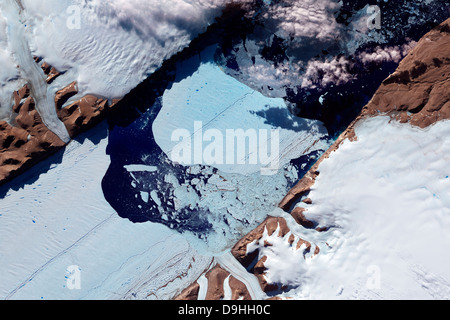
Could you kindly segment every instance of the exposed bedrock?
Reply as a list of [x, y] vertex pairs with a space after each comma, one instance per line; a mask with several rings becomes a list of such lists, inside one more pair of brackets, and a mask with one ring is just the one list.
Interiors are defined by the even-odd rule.
[[[0, 121], [0, 185], [5, 183], [29, 169], [34, 165], [65, 147], [65, 143], [45, 125], [38, 111], [30, 85], [26, 85], [13, 93], [12, 116], [10, 122]], [[56, 93], [54, 103], [57, 115], [64, 125], [71, 139], [75, 138], [78, 134], [89, 129], [105, 119], [109, 110], [113, 107], [117, 100], [110, 103], [105, 99], [100, 99], [93, 95], [87, 95], [76, 101], [70, 103], [66, 102], [79, 92], [75, 81]], [[38, 64], [41, 63], [41, 68], [46, 76], [48, 84], [56, 79], [61, 73], [47, 63], [35, 57], [34, 61]]]
[[[245, 284], [238, 280], [219, 265], [216, 265], [205, 273], [205, 277], [207, 280], [206, 294], [204, 298], [206, 300], [221, 300], [225, 299], [236, 300], [251, 300], [250, 296]], [[200, 285], [197, 281], [187, 288], [179, 295], [174, 300], [199, 300]]]
[[[355, 124], [363, 118], [381, 115], [387, 115], [402, 123], [407, 123], [422, 128], [428, 127], [438, 121], [450, 118], [450, 19], [448, 19], [422, 37], [415, 48], [401, 61], [396, 71], [385, 79], [368, 104], [363, 108], [361, 113], [339, 137], [335, 142], [297, 184], [288, 193], [282, 200], [279, 205], [283, 210], [290, 213], [298, 223], [307, 228], [317, 225], [314, 221], [309, 221], [303, 208], [293, 208], [294, 204], [306, 198], [320, 172], [319, 167], [321, 162], [330, 156], [332, 152], [337, 150], [342, 142], [347, 139], [351, 141], [357, 139], [354, 130]], [[324, 231], [322, 226], [318, 231]]]
[[108, 100], [99, 98], [93, 95], [87, 95], [78, 100], [63, 107], [67, 100], [78, 93], [76, 82], [73, 82], [55, 94], [55, 104], [57, 108], [57, 113], [59, 118], [64, 124], [72, 139], [82, 132], [91, 128], [106, 118], [107, 112], [112, 108], [114, 104], [109, 104]]

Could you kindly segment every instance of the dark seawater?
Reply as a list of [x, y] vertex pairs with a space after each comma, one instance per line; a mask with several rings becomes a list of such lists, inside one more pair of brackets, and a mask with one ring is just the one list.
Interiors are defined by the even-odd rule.
[[[168, 184], [164, 182], [165, 175], [171, 173], [181, 181], [191, 180], [199, 176], [187, 174], [184, 167], [171, 162], [155, 142], [152, 130], [152, 123], [161, 107], [159, 99], [155, 104], [142, 116], [126, 127], [116, 127], [110, 131], [107, 152], [111, 158], [111, 164], [106, 173], [102, 182], [103, 191], [106, 199], [120, 216], [136, 223], [151, 221], [152, 222], [165, 224], [171, 228], [181, 231], [205, 232], [209, 230], [211, 226], [203, 217], [209, 212], [201, 212], [185, 208], [177, 211], [171, 198], [173, 191]], [[123, 167], [131, 164], [141, 164], [153, 166], [157, 166], [158, 170], [154, 172], [138, 171], [131, 174]], [[150, 196], [147, 203], [139, 196], [140, 192], [147, 192], [151, 190], [157, 190], [161, 203], [156, 203]], [[171, 218], [169, 214], [166, 220], [162, 218], [163, 213], [178, 211], [176, 218]]]
[[[192, 232], [199, 235], [214, 231], [213, 226], [207, 220], [207, 216], [211, 214], [208, 209], [198, 207], [194, 204], [183, 208], [176, 208], [174, 202], [174, 189], [173, 184], [167, 182], [165, 177], [169, 174], [175, 176], [180, 184], [200, 178], [204, 183], [214, 174], [219, 171], [215, 168], [202, 166], [201, 174], [189, 174], [186, 167], [172, 163], [157, 144], [153, 135], [152, 124], [161, 109], [161, 99], [157, 98], [152, 106], [133, 121], [125, 126], [112, 126], [109, 132], [107, 154], [110, 155], [111, 163], [102, 181], [102, 186], [105, 198], [121, 217], [136, 223], [149, 222], [160, 223], [180, 232]], [[298, 173], [300, 179], [324, 150], [315, 152], [290, 161]], [[126, 170], [124, 166], [137, 164], [158, 167], [157, 171], [152, 172], [142, 171], [130, 172]], [[159, 201], [154, 199], [150, 196], [146, 202], [141, 196], [141, 192], [148, 193], [152, 190], [156, 190]], [[298, 180], [290, 181], [283, 192], [287, 192]]]
[[[254, 33], [260, 21], [242, 17], [242, 13], [236, 12], [219, 20], [178, 55], [170, 59], [156, 72], [123, 99], [109, 119], [110, 130], [107, 152], [111, 158], [111, 163], [101, 185], [106, 199], [120, 216], [136, 223], [149, 221], [162, 224], [180, 232], [188, 231], [199, 235], [214, 231], [214, 227], [208, 222], [207, 217], [210, 213], [207, 209], [190, 206], [176, 209], [173, 201], [174, 191], [171, 184], [165, 181], [166, 175], [170, 174], [176, 177], [180, 183], [188, 182], [195, 178], [207, 181], [208, 175], [217, 172], [215, 168], [202, 167], [207, 174], [197, 175], [187, 173], [186, 168], [172, 163], [155, 142], [152, 130], [152, 124], [161, 108], [161, 97], [178, 75], [176, 66], [179, 62], [194, 57], [210, 45], [216, 45], [219, 49], [216, 55], [218, 63], [224, 68], [239, 73], [241, 69], [236, 58], [238, 48], [245, 48], [247, 39], [259, 38], [263, 44], [259, 53], [266, 61], [275, 64], [287, 61], [288, 39], [274, 37], [270, 34], [260, 34]], [[327, 129], [331, 143], [353, 121], [373, 95], [383, 80], [396, 69], [397, 63], [389, 62], [381, 65], [363, 66], [356, 63], [351, 67], [356, 79], [345, 84], [314, 89], [302, 90], [296, 82], [285, 87], [286, 95], [284, 99], [292, 108], [292, 113], [297, 116], [322, 121]], [[407, 38], [416, 40], [450, 15], [445, 1], [434, 1], [428, 6], [414, 2], [409, 6], [407, 1], [376, 1], [383, 11], [381, 32], [386, 38], [384, 45], [403, 45]], [[344, 2], [343, 8], [336, 14], [337, 20], [344, 28], [358, 9], [364, 8], [366, 1]], [[291, 161], [297, 170], [300, 179], [316, 161], [325, 150], [320, 150]], [[328, 43], [320, 44], [315, 43], [310, 56], [323, 57], [339, 53], [342, 46]], [[131, 164], [141, 164], [159, 167], [156, 172], [129, 172], [123, 167]], [[150, 196], [147, 202], [143, 200], [139, 193], [155, 190], [160, 201], [156, 201]], [[408, 20], [411, 15], [411, 5], [417, 11], [414, 15], [422, 15], [418, 24], [409, 24]], [[374, 49], [379, 43], [365, 43], [358, 51]], [[193, 64], [189, 70], [182, 77], [188, 76], [198, 68], [198, 64]], [[291, 181], [285, 192], [297, 182]], [[250, 57], [254, 64], [256, 58]]]

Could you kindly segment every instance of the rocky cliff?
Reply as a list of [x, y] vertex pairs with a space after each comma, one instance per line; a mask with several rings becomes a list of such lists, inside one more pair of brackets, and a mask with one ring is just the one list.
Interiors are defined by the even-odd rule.
[[[29, 86], [27, 85], [13, 93], [13, 103], [11, 121], [0, 121], [0, 185], [5, 183], [29, 169], [34, 165], [65, 147], [65, 143], [55, 134], [47, 128], [38, 112]], [[104, 119], [107, 113], [117, 101], [116, 99], [111, 103], [105, 99], [98, 98], [93, 95], [87, 95], [76, 101], [65, 105], [69, 99], [79, 93], [75, 81], [57, 92], [55, 96], [55, 107], [59, 118], [64, 124], [72, 139], [82, 132], [94, 126]], [[61, 74], [56, 69], [39, 58], [35, 58], [36, 63], [39, 64], [46, 77], [46, 83], [51, 83]]]
[[[365, 106], [360, 114], [338, 138], [335, 143], [331, 146], [297, 184], [288, 193], [280, 203], [279, 207], [292, 216], [297, 223], [306, 229], [312, 229], [314, 233], [327, 231], [330, 226], [322, 226], [316, 221], [308, 220], [305, 214], [306, 208], [294, 205], [300, 202], [310, 205], [314, 202], [307, 196], [315, 184], [316, 179], [320, 174], [320, 164], [337, 150], [345, 140], [356, 141], [355, 126], [360, 124], [362, 120], [382, 115], [391, 117], [393, 121], [410, 124], [422, 128], [431, 126], [438, 121], [450, 118], [450, 18], [423, 36], [416, 46], [401, 62], [396, 71], [389, 76], [381, 85], [369, 103]], [[299, 250], [305, 259], [320, 254], [319, 246], [297, 237], [290, 231], [284, 218], [276, 217], [268, 217], [262, 224], [241, 239], [231, 250], [234, 257], [246, 270], [257, 278], [263, 291], [273, 298], [289, 288], [284, 283], [268, 283], [265, 264], [267, 257], [261, 254], [261, 249], [273, 246], [275, 239], [282, 239], [294, 249], [293, 254]], [[186, 292], [177, 298], [196, 298], [196, 295], [187, 295]], [[198, 282], [192, 285], [198, 289]], [[209, 298], [219, 298], [210, 294]]]

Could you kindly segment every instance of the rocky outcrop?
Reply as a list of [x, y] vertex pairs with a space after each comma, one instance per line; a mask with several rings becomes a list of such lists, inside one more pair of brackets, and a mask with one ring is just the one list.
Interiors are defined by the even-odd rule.
[[402, 122], [408, 122], [415, 126], [423, 128], [433, 124], [437, 121], [450, 118], [450, 18], [443, 23], [429, 32], [419, 41], [417, 45], [401, 62], [397, 70], [384, 81], [372, 99], [362, 112], [370, 116], [375, 116], [379, 114], [388, 114]]
[[255, 251], [249, 254], [247, 252], [247, 244], [260, 240], [263, 236], [264, 230], [266, 229], [269, 236], [273, 234], [278, 227], [280, 228], [279, 232], [279, 236], [284, 237], [289, 231], [285, 219], [281, 218], [269, 217], [256, 228], [239, 240], [231, 250], [232, 255], [247, 269], [258, 256], [258, 252]]
[[76, 95], [78, 92], [77, 82], [75, 81], [68, 85], [64, 88], [56, 92], [55, 97], [55, 103], [57, 111], [60, 111], [65, 103], [72, 97]]
[[[267, 260], [267, 256], [261, 254], [259, 248], [272, 246], [271, 237], [277, 237], [286, 240], [289, 245], [295, 247], [295, 250], [301, 250], [304, 257], [311, 252], [313, 245], [309, 242], [294, 235], [289, 228], [285, 219], [280, 217], [275, 217], [269, 216], [266, 220], [240, 240], [231, 250], [232, 255], [251, 273], [253, 273], [257, 278], [263, 291], [268, 294], [275, 292], [282, 292], [288, 289], [288, 287], [278, 283], [269, 283], [266, 277], [267, 269], [265, 265]], [[315, 246], [313, 256], [318, 254], [320, 250], [318, 246]], [[249, 251], [249, 245], [256, 249]]]
[[38, 162], [64, 147], [65, 143], [45, 126], [40, 116], [35, 107], [35, 103], [33, 99], [27, 86], [14, 93], [14, 99], [15, 103], [13, 107], [14, 116], [14, 120], [9, 123], [5, 121], [0, 121], [0, 183], [12, 179]]
[[[36, 108], [35, 101], [31, 95], [30, 86], [26, 85], [13, 93], [12, 116], [10, 122], [0, 121], [0, 185], [9, 181], [57, 151], [62, 149], [66, 144], [45, 126]], [[111, 109], [119, 100], [114, 100], [111, 104], [105, 99], [101, 99], [93, 95], [88, 95], [65, 106], [68, 100], [77, 94], [78, 90], [76, 82], [72, 83], [57, 92], [55, 96], [55, 106], [59, 118], [64, 124], [72, 139], [82, 132], [91, 128], [103, 120]], [[61, 73], [53, 67], [35, 56], [36, 63], [40, 63], [42, 69], [47, 78], [47, 83], [53, 82]]]
[[[285, 211], [291, 213], [298, 223], [306, 227], [314, 225], [315, 221], [309, 221], [303, 209], [292, 208], [294, 204], [307, 196], [320, 172], [319, 167], [322, 161], [329, 157], [331, 153], [337, 150], [343, 141], [347, 139], [351, 141], [356, 140], [354, 126], [364, 118], [382, 115], [387, 115], [402, 123], [408, 122], [412, 125], [424, 128], [433, 124], [438, 121], [450, 118], [450, 19], [447, 20], [423, 36], [416, 46], [411, 51], [400, 63], [396, 71], [383, 82], [369, 103], [363, 108], [361, 113], [339, 137], [336, 141], [322, 156], [297, 184], [288, 193], [282, 200], [278, 206]], [[318, 229], [323, 232], [323, 227]]]
[[[307, 209], [301, 206], [294, 206], [300, 201], [309, 206], [313, 201], [307, 196], [314, 186], [316, 180], [320, 173], [319, 167], [323, 160], [329, 158], [330, 154], [338, 149], [344, 140], [357, 141], [354, 128], [356, 124], [364, 118], [382, 115], [387, 115], [398, 121], [403, 123], [407, 122], [414, 126], [425, 128], [440, 120], [450, 119], [450, 18], [425, 35], [399, 65], [396, 71], [384, 81], [371, 100], [362, 110], [360, 114], [338, 138], [334, 143], [279, 203], [279, 207], [291, 214], [296, 222], [306, 228], [321, 232], [329, 229], [325, 226], [318, 226], [317, 222], [309, 220], [307, 216]], [[248, 245], [257, 243], [264, 246], [270, 246], [270, 242], [259, 243], [263, 238], [264, 231], [270, 236], [278, 229], [278, 236], [284, 237], [290, 232], [283, 218], [268, 217], [262, 224], [241, 239], [232, 249], [232, 254], [246, 269], [257, 277], [264, 292], [284, 289], [267, 283], [264, 276], [266, 269], [264, 265], [267, 257], [260, 257], [258, 250], [248, 251]], [[305, 252], [311, 252], [312, 244], [299, 238], [296, 248], [304, 248]], [[314, 256], [321, 252], [317, 245], [314, 250]], [[294, 236], [290, 235], [288, 241], [294, 241]]]
[[250, 300], [250, 296], [245, 285], [242, 282], [231, 276], [229, 272], [223, 269], [220, 265], [216, 265], [214, 268], [207, 272], [205, 276], [208, 280], [208, 288], [205, 299], [208, 300], [221, 300], [225, 298], [225, 292], [224, 285], [225, 281], [229, 276], [228, 283], [229, 287], [231, 290], [231, 300], [236, 300], [241, 299], [246, 300]]
[[100, 99], [93, 95], [87, 95], [80, 99], [64, 107], [63, 106], [69, 99], [77, 94], [78, 90], [76, 82], [73, 82], [55, 94], [55, 103], [59, 119], [64, 123], [71, 138], [73, 138], [82, 132], [94, 126], [106, 118], [107, 112], [111, 109], [113, 105], [110, 105], [107, 99]]
[[47, 75], [46, 82], [49, 84], [53, 82], [57, 77], [61, 75], [61, 73], [53, 67], [47, 63], [45, 62], [43, 62], [41, 66], [42, 70], [43, 70], [45, 75]]
[[[207, 280], [207, 290], [205, 298], [207, 300], [223, 300], [225, 297], [225, 283], [228, 278], [229, 291], [231, 289], [231, 300], [252, 300], [245, 284], [235, 278], [227, 271], [219, 265], [216, 265], [206, 272], [205, 276]], [[173, 299], [177, 300], [198, 300], [199, 296], [200, 286], [198, 282], [195, 282], [181, 292], [182, 293]]]

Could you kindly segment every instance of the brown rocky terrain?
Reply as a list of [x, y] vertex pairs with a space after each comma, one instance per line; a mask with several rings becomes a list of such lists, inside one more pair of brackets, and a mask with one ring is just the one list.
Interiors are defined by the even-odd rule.
[[[247, 253], [247, 247], [251, 242], [258, 246], [269, 247], [273, 245], [268, 239], [263, 239], [263, 235], [286, 238], [289, 245], [294, 246], [296, 250], [303, 250], [303, 256], [310, 253], [314, 256], [319, 254], [320, 250], [318, 246], [313, 246], [310, 242], [297, 238], [291, 233], [286, 221], [284, 218], [276, 217], [268, 217], [265, 221], [239, 241], [231, 250], [232, 255], [248, 270], [256, 276], [263, 291], [269, 294], [286, 290], [287, 287], [277, 284], [268, 283], [265, 277], [267, 270], [264, 264], [267, 259], [266, 255], [261, 257], [258, 249]], [[248, 290], [244, 283], [231, 276], [229, 272], [225, 270], [219, 265], [216, 265], [209, 270], [204, 274], [208, 281], [208, 286], [205, 300], [222, 300], [225, 296], [223, 284], [226, 278], [230, 276], [229, 283], [232, 293], [232, 300], [236, 300], [240, 299], [247, 300], [251, 300]], [[197, 300], [199, 295], [200, 285], [195, 281], [174, 299], [179, 300]], [[274, 233], [278, 230], [278, 233]]]
[[[267, 260], [267, 256], [260, 257], [259, 249], [249, 253], [247, 247], [250, 243], [254, 243], [259, 246], [269, 247], [273, 245], [268, 240], [264, 240], [263, 236], [266, 231], [269, 237], [274, 235], [281, 238], [285, 238], [289, 234], [287, 240], [290, 246], [295, 246], [295, 250], [300, 250], [304, 244], [303, 255], [311, 252], [312, 244], [309, 242], [300, 238], [296, 240], [295, 236], [291, 233], [289, 228], [285, 219], [280, 217], [273, 217], [269, 216], [266, 220], [240, 240], [231, 250], [232, 255], [248, 270], [254, 274], [257, 278], [263, 291], [266, 293], [270, 293], [274, 291], [283, 291], [287, 288], [276, 284], [271, 284], [267, 282], [265, 275], [267, 270], [264, 264]], [[315, 246], [314, 251], [314, 255], [319, 253], [319, 247]], [[278, 234], [274, 234], [278, 229]]]
[[[365, 118], [381, 115], [388, 115], [395, 121], [407, 123], [424, 129], [438, 121], [450, 118], [450, 18], [441, 24], [423, 36], [416, 46], [401, 62], [396, 71], [383, 82], [369, 103], [364, 107], [359, 115], [338, 138], [335, 142], [318, 160], [297, 184], [288, 193], [279, 203], [279, 207], [290, 214], [297, 223], [308, 229], [314, 229], [319, 232], [328, 230], [328, 226], [319, 226], [316, 222], [308, 220], [305, 213], [307, 209], [293, 206], [299, 201], [309, 204], [313, 203], [308, 195], [320, 173], [320, 163], [329, 157], [331, 153], [337, 150], [344, 140], [357, 141], [354, 128], [357, 123]], [[267, 283], [264, 278], [265, 266], [264, 268], [265, 256], [255, 262], [259, 256], [257, 250], [247, 254], [247, 245], [263, 238], [264, 230], [273, 235], [279, 224], [280, 228], [278, 236], [283, 237], [289, 232], [286, 222], [283, 218], [268, 217], [262, 224], [243, 237], [231, 250], [234, 257], [246, 268], [258, 278], [262, 289], [266, 292], [276, 289], [281, 290]], [[311, 244], [305, 241], [306, 250], [311, 250]], [[316, 245], [314, 254], [319, 254], [320, 250]], [[297, 249], [302, 245], [301, 238], [297, 245]], [[251, 263], [255, 263], [252, 268]]]
[[45, 62], [43, 62], [41, 66], [42, 69], [47, 76], [46, 82], [49, 84], [53, 82], [61, 73], [58, 71], [53, 67], [47, 63]]
[[[384, 81], [371, 100], [363, 109], [361, 113], [297, 184], [280, 202], [279, 207], [292, 215], [296, 222], [306, 228], [325, 232], [328, 226], [319, 226], [316, 222], [308, 220], [305, 208], [292, 208], [296, 202], [301, 201], [311, 204], [311, 200], [307, 196], [320, 172], [320, 165], [323, 160], [329, 157], [332, 152], [336, 151], [344, 140], [357, 140], [354, 129], [355, 125], [364, 118], [388, 114], [393, 120], [425, 128], [440, 120], [450, 119], [450, 18], [425, 35], [416, 46], [403, 60], [395, 72]], [[13, 115], [9, 122], [0, 121], [0, 184], [5, 183], [65, 146], [63, 142], [45, 126], [35, 107], [35, 102], [27, 85], [13, 93], [14, 103], [12, 107]], [[72, 138], [103, 120], [107, 113], [115, 104], [110, 105], [107, 100], [90, 95], [64, 106], [68, 100], [78, 93], [77, 85], [74, 81], [58, 91], [55, 97], [55, 107], [59, 117], [63, 122]], [[257, 277], [264, 292], [284, 289], [276, 285], [268, 284], [264, 277], [266, 270], [264, 264], [267, 258], [259, 257], [258, 250], [247, 254], [248, 243], [259, 242], [262, 238], [265, 230], [272, 236], [279, 226], [278, 237], [285, 237], [290, 231], [284, 218], [268, 217], [262, 224], [241, 239], [232, 249], [233, 256], [245, 267]], [[208, 286], [207, 299], [222, 299], [224, 295], [223, 283], [230, 274], [220, 266], [216, 266], [207, 272]], [[231, 276], [229, 281], [233, 299], [250, 299], [248, 292], [243, 283]], [[194, 283], [182, 292], [176, 299], [196, 299], [200, 290], [198, 283]], [[51, 83], [60, 76], [60, 72], [43, 61], [41, 68], [47, 76], [46, 83]], [[299, 250], [305, 243], [306, 253], [312, 250], [312, 244], [300, 239], [295, 245], [293, 234], [288, 239]], [[314, 254], [319, 254], [319, 247], [315, 246]], [[259, 245], [271, 246], [266, 242]], [[42, 62], [37, 58], [36, 63]]]
[[35, 103], [33, 99], [29, 94], [29, 88], [26, 86], [14, 93], [14, 97], [15, 103], [13, 107], [14, 117], [13, 125], [4, 121], [0, 121], [0, 183], [4, 182], [16, 176], [29, 168], [49, 155], [64, 147], [65, 143], [61, 140], [44, 125], [40, 116], [35, 108]]
[[[280, 218], [268, 217], [265, 221], [239, 241], [231, 250], [232, 255], [248, 270], [250, 269], [256, 276], [258, 279], [262, 289], [265, 293], [278, 289], [277, 285], [272, 285], [268, 284], [264, 277], [265, 270], [264, 264], [266, 257], [259, 258], [259, 251], [257, 250], [247, 254], [247, 245], [252, 242], [261, 240], [266, 229], [269, 236], [274, 234], [278, 227], [279, 227], [278, 237], [285, 237], [290, 231], [284, 219]], [[267, 246], [271, 244], [265, 242], [263, 245]], [[251, 264], [256, 261], [256, 263], [252, 268]], [[292, 243], [294, 239], [292, 238], [288, 240]]]
[[105, 119], [107, 112], [113, 107], [115, 102], [110, 105], [107, 99], [100, 99], [93, 95], [87, 95], [79, 100], [74, 102], [67, 106], [62, 107], [70, 98], [78, 93], [76, 82], [73, 82], [56, 93], [55, 98], [55, 103], [57, 110], [58, 118], [64, 123], [71, 138], [75, 137], [82, 132], [94, 126]]
[[[231, 276], [229, 272], [223, 269], [220, 265], [216, 265], [205, 274], [208, 281], [208, 286], [206, 295], [205, 300], [220, 300], [224, 299], [225, 295], [224, 285], [224, 281], [229, 277], [229, 285], [232, 294], [231, 297], [232, 300], [251, 300], [250, 296], [245, 285], [242, 282]], [[176, 300], [198, 300], [200, 285], [196, 282], [184, 290], [183, 290], [181, 294], [174, 299]]]
[[279, 207], [285, 211], [291, 213], [298, 223], [308, 228], [316, 224], [306, 219], [302, 208], [296, 208], [291, 211], [292, 205], [307, 195], [314, 184], [315, 179], [319, 174], [319, 164], [339, 147], [342, 142], [347, 139], [352, 140], [357, 139], [354, 130], [355, 124], [364, 118], [380, 115], [387, 115], [402, 123], [408, 122], [412, 125], [424, 128], [431, 125], [437, 121], [450, 118], [450, 19], [447, 20], [423, 36], [416, 46], [400, 63], [396, 71], [385, 80], [369, 102], [363, 109], [361, 113], [339, 137], [336, 141], [322, 156], [300, 181], [297, 185], [293, 187], [280, 203]]
[[[24, 87], [13, 93], [14, 103], [12, 107], [12, 116], [10, 122], [0, 121], [0, 185], [9, 181], [64, 147], [65, 143], [45, 126], [36, 108], [34, 99], [31, 95], [29, 87], [25, 85]], [[59, 91], [55, 96], [55, 106], [59, 118], [65, 125], [72, 139], [82, 132], [94, 126], [104, 119], [107, 113], [115, 104], [117, 99], [111, 104], [105, 99], [100, 99], [92, 95], [87, 95], [63, 108], [63, 105], [72, 97], [79, 92], [74, 82]], [[35, 58], [36, 63], [41, 63], [41, 68], [47, 77], [47, 83], [53, 82], [61, 73], [47, 63]]]

